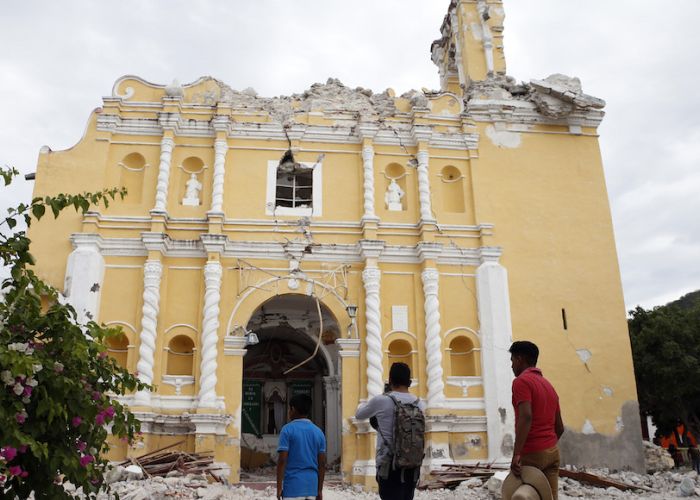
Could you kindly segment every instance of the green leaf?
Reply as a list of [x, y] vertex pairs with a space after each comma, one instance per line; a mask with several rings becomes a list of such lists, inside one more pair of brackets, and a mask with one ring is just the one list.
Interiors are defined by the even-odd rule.
[[32, 206], [32, 212], [35, 218], [37, 219], [41, 219], [45, 213], [46, 208], [45, 205], [41, 204], [36, 204]]

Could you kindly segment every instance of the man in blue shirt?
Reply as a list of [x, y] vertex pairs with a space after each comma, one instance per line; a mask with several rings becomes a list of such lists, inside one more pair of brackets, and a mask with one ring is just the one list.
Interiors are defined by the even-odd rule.
[[277, 498], [287, 500], [322, 500], [322, 493], [326, 461], [326, 448], [325, 437], [322, 431], [308, 419], [311, 409], [312, 401], [310, 397], [302, 394], [293, 396], [290, 401], [289, 416], [290, 422], [283, 427], [279, 436], [277, 474]]

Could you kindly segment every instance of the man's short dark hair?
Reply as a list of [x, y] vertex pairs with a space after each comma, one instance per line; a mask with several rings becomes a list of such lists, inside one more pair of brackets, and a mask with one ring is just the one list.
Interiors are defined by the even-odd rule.
[[290, 407], [294, 408], [301, 416], [309, 416], [312, 404], [312, 400], [311, 397], [305, 394], [297, 394], [292, 397], [290, 401]]
[[536, 344], [532, 342], [528, 341], [515, 341], [511, 346], [509, 350], [510, 353], [515, 356], [520, 356], [524, 358], [529, 364], [535, 366], [537, 363], [539, 355], [539, 350]]
[[389, 374], [389, 383], [393, 386], [404, 386], [409, 387], [411, 383], [411, 374], [409, 366], [405, 363], [397, 362], [392, 364]]

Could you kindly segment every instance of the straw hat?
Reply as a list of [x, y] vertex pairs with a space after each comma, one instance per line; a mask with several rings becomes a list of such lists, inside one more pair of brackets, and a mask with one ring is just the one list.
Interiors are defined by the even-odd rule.
[[511, 472], [504, 481], [502, 487], [502, 500], [552, 500], [553, 497], [550, 485], [545, 475], [537, 468], [530, 466], [523, 466], [521, 469], [521, 476], [517, 477]]

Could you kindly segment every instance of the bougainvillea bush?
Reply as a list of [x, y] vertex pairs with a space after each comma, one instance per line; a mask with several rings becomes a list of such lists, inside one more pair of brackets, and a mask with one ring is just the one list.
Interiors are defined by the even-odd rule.
[[[106, 342], [109, 337], [119, 333], [119, 329], [103, 327], [93, 322], [79, 326], [74, 309], [61, 303], [59, 293], [39, 279], [31, 269], [33, 262], [25, 232], [16, 230], [18, 223], [27, 225], [43, 216], [48, 207], [56, 218], [62, 210], [71, 207], [84, 212], [92, 205], [108, 202], [123, 191], [107, 190], [101, 192], [38, 198], [8, 210], [6, 217], [0, 220], [0, 260], [11, 275], [3, 281], [0, 309], [0, 496], [4, 498], [25, 498], [33, 491], [36, 498], [68, 498], [63, 483], [70, 482], [91, 498], [104, 487], [103, 475], [107, 462], [103, 457], [108, 449], [106, 441], [110, 432], [118, 439], [131, 440], [139, 430], [139, 423], [127, 409], [114, 400], [114, 396], [146, 387], [108, 356]], [[19, 174], [14, 168], [0, 168], [6, 186]]]

